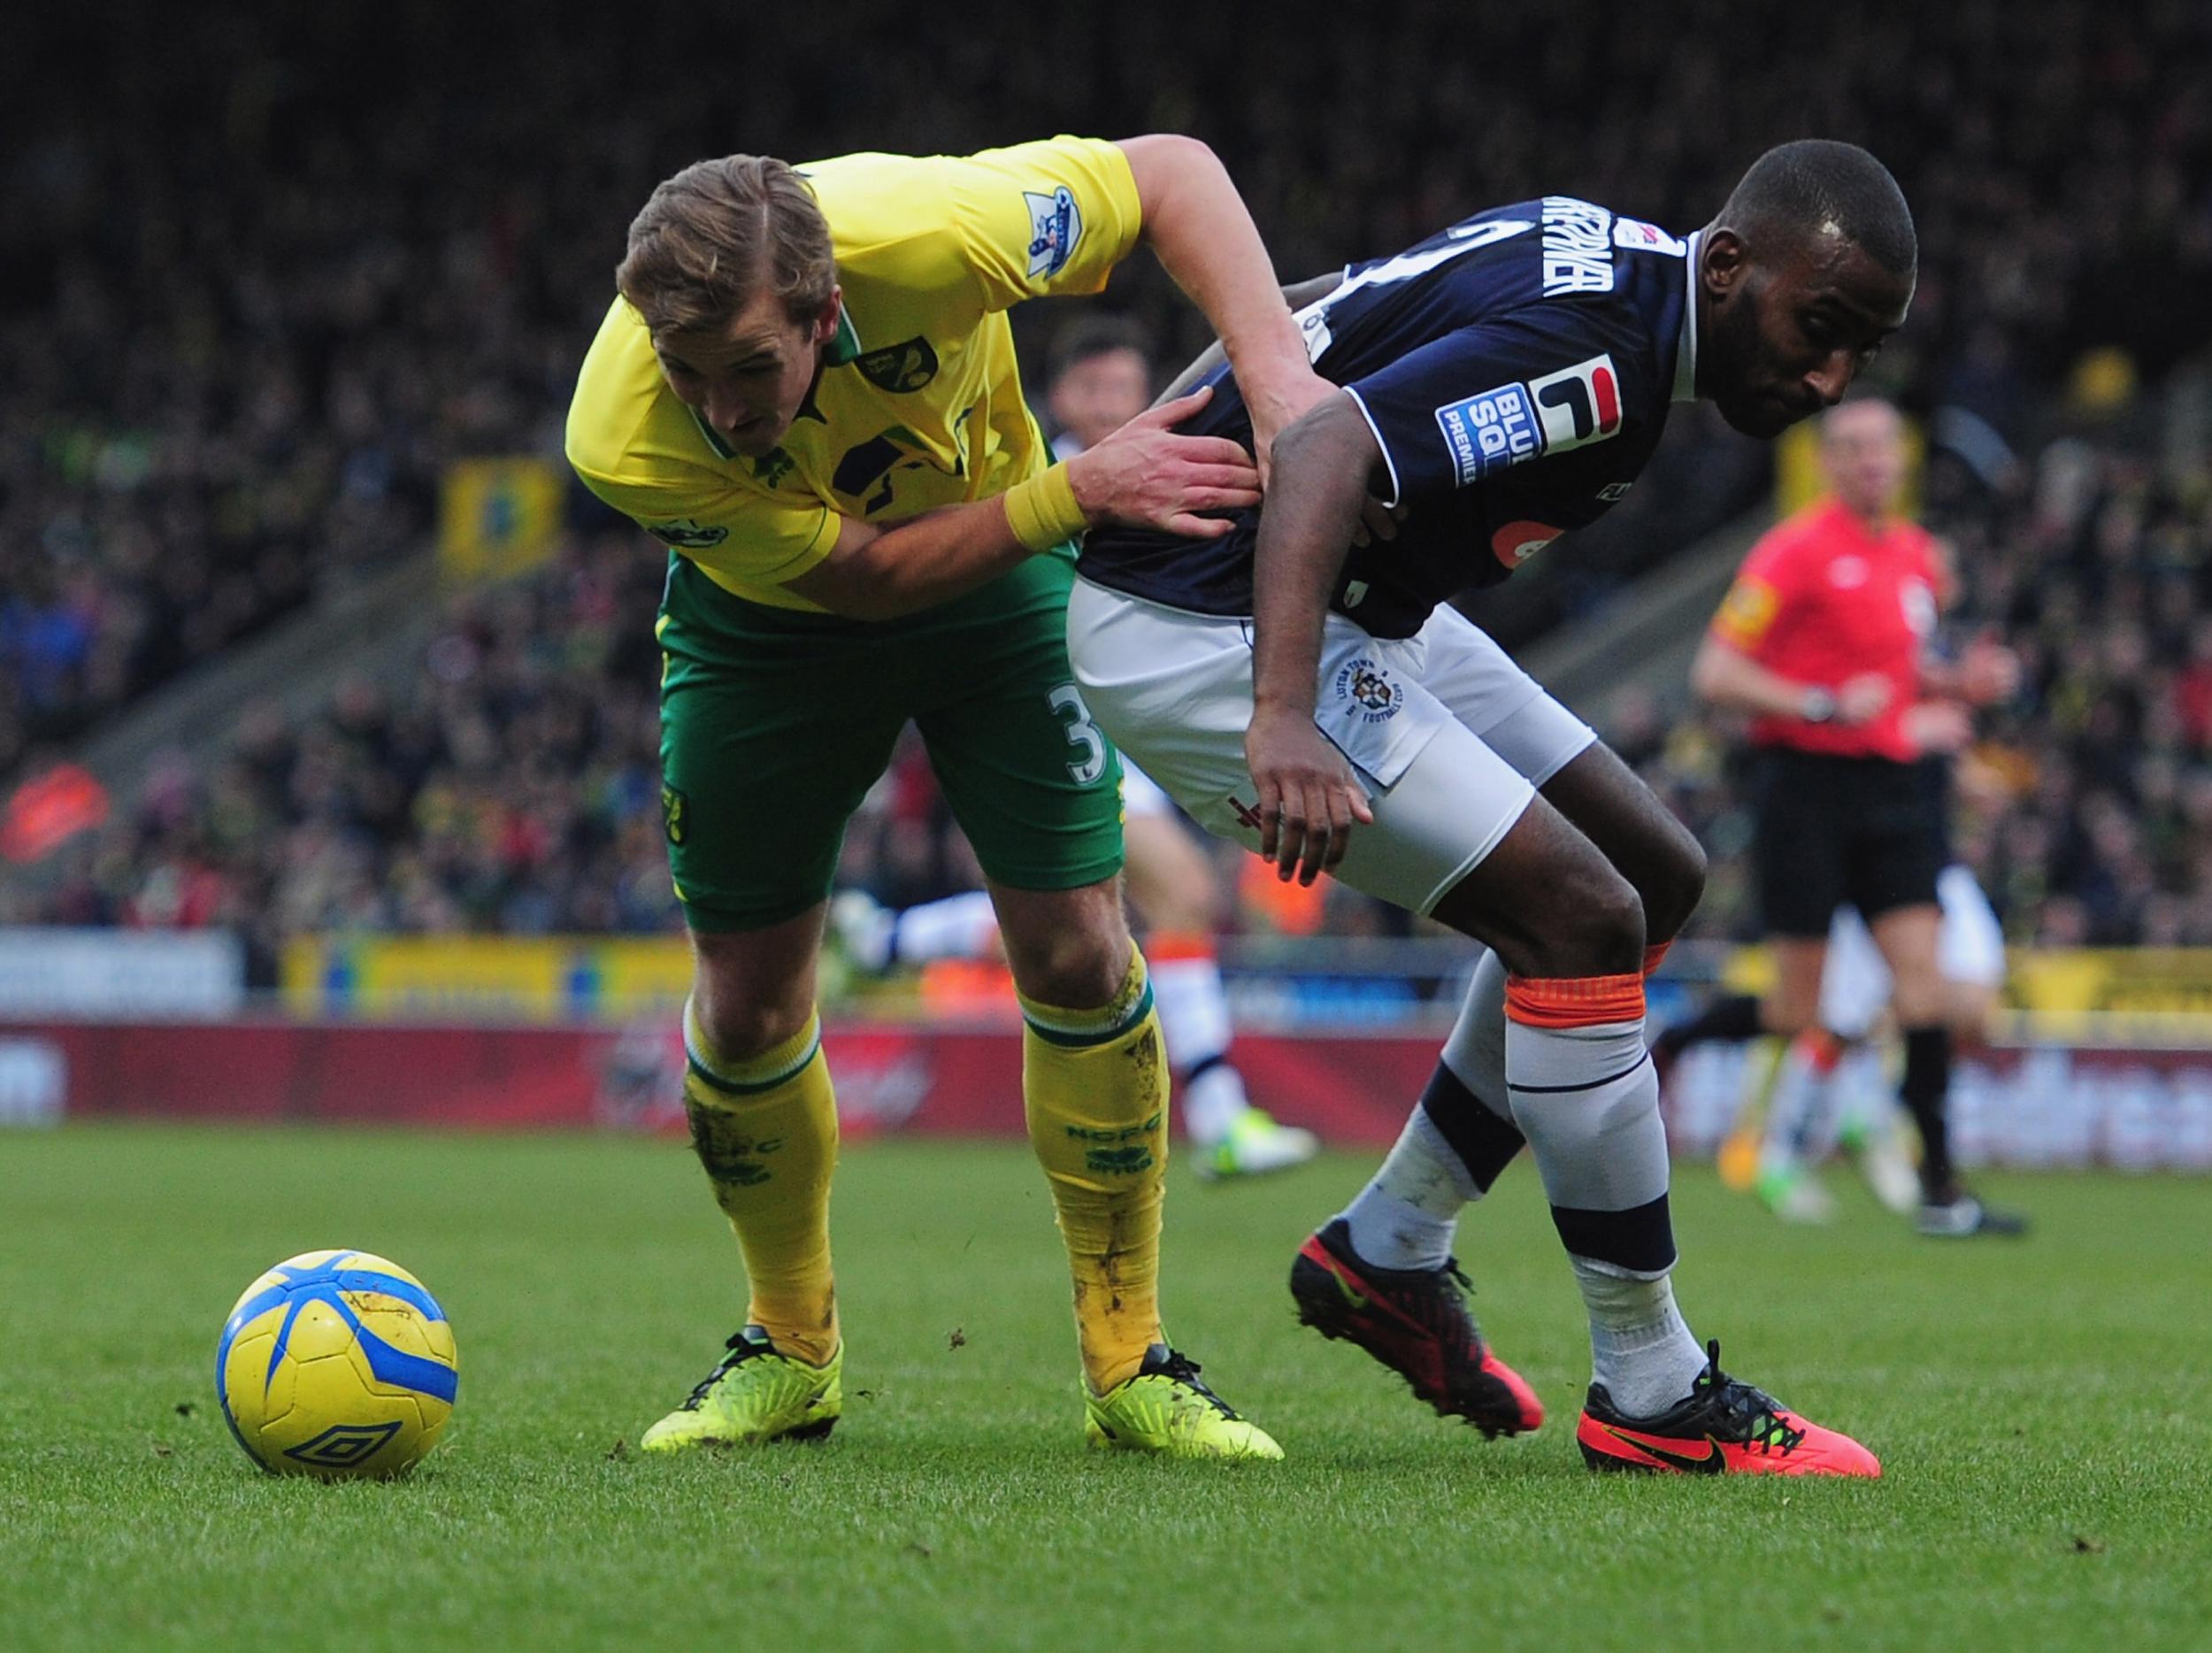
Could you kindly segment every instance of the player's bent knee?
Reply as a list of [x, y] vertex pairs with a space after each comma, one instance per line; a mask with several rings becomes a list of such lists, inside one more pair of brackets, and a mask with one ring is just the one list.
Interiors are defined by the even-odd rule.
[[710, 1050], [723, 1061], [741, 1062], [752, 1059], [795, 1039], [806, 1026], [812, 1011], [811, 1000], [795, 1005], [700, 991], [703, 981], [694, 986], [693, 1013]]
[[1636, 890], [1624, 879], [1615, 878], [1586, 895], [1580, 904], [1580, 922], [1576, 926], [1578, 967], [1566, 974], [1602, 974], [1640, 972], [1646, 942], [1644, 903]]
[[691, 998], [691, 1012], [711, 1050], [721, 1059], [741, 1062], [774, 1049], [798, 1035], [813, 1011], [814, 987], [811, 950], [789, 957], [760, 944], [756, 934], [694, 936], [695, 972]]
[[1120, 988], [1130, 969], [1131, 938], [1122, 912], [1118, 883], [1111, 881], [1064, 892], [995, 891], [1009, 964], [1021, 995], [1038, 1003], [1071, 1008], [1092, 1008], [1107, 1003]]
[[1510, 973], [1522, 976], [1563, 979], [1640, 972], [1646, 934], [1642, 898], [1629, 882], [1609, 867], [1563, 877], [1548, 893], [1549, 897], [1517, 937], [1501, 938], [1496, 949]]

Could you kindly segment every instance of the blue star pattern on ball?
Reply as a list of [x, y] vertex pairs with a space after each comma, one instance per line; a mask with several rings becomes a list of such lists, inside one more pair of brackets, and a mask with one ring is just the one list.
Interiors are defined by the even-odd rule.
[[281, 1280], [239, 1303], [227, 1321], [217, 1359], [219, 1392], [223, 1387], [223, 1370], [232, 1341], [242, 1327], [280, 1303], [288, 1305], [270, 1357], [264, 1387], [274, 1380], [299, 1314], [312, 1301], [331, 1305], [349, 1325], [367, 1357], [372, 1373], [379, 1381], [406, 1388], [451, 1403], [457, 1394], [457, 1372], [449, 1365], [398, 1349], [365, 1327], [342, 1294], [349, 1292], [373, 1292], [399, 1299], [432, 1321], [444, 1321], [445, 1313], [426, 1291], [411, 1280], [371, 1268], [343, 1266], [364, 1254], [347, 1249], [308, 1268], [282, 1263], [270, 1272]]

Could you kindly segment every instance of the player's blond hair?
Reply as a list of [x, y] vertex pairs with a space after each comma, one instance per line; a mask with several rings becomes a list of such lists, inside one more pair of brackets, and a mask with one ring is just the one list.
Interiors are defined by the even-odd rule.
[[659, 184], [629, 227], [626, 255], [616, 273], [617, 286], [656, 334], [718, 327], [737, 315], [764, 288], [780, 298], [791, 319], [803, 321], [819, 312], [837, 283], [828, 225], [805, 179], [787, 163], [769, 158], [737, 155], [696, 162]]

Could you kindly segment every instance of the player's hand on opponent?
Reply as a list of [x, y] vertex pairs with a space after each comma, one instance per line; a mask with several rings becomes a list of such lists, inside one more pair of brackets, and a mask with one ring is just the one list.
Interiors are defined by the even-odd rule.
[[1114, 524], [1156, 529], [1187, 539], [1219, 537], [1233, 527], [1232, 519], [1194, 513], [1243, 509], [1260, 503], [1260, 473], [1242, 447], [1228, 438], [1178, 434], [1171, 427], [1201, 411], [1213, 393], [1205, 386], [1191, 395], [1166, 402], [1138, 416], [1066, 463], [1069, 480], [1084, 516], [1093, 525]]
[[1892, 697], [1892, 685], [1882, 674], [1870, 673], [1856, 676], [1845, 682], [1836, 695], [1836, 721], [1844, 725], [1857, 726], [1872, 720], [1887, 707]]
[[1256, 709], [1245, 738], [1247, 760], [1256, 787], [1262, 857], [1276, 865], [1278, 879], [1310, 887], [1321, 872], [1333, 869], [1344, 858], [1354, 821], [1371, 824], [1373, 816], [1365, 794], [1346, 757], [1321, 734], [1309, 715], [1263, 706]]
[[1252, 421], [1255, 451], [1263, 490], [1271, 474], [1271, 453], [1276, 440], [1286, 428], [1338, 390], [1338, 387], [1320, 376], [1302, 361], [1286, 365], [1263, 381], [1240, 382]]

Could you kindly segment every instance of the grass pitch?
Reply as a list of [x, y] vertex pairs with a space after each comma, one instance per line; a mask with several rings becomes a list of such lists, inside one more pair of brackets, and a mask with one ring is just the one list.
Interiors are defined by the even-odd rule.
[[[1284, 1442], [1281, 1465], [1177, 1465], [1083, 1452], [1064, 1279], [1046, 1194], [1022, 1145], [877, 1142], [848, 1150], [835, 1203], [849, 1353], [846, 1419], [830, 1442], [668, 1463], [629, 1445], [706, 1370], [740, 1316], [734, 1250], [684, 1149], [637, 1141], [76, 1127], [0, 1138], [0, 1644], [12, 1649], [379, 1649], [1312, 1648], [2203, 1648], [2212, 1595], [2212, 1186], [2108, 1176], [1990, 1181], [2039, 1219], [2028, 1242], [1946, 1248], [1914, 1239], [1856, 1196], [1835, 1229], [1786, 1230], [1694, 1170], [1677, 1191], [1685, 1310], [1733, 1368], [1876, 1447], [1888, 1472], [1877, 1485], [1589, 1477], [1571, 1442], [1586, 1353], [1576, 1297], [1525, 1165], [1462, 1228], [1486, 1326], [1553, 1410], [1536, 1436], [1493, 1443], [1432, 1417], [1363, 1356], [1295, 1327], [1282, 1282], [1299, 1238], [1356, 1185], [1370, 1162], [1348, 1156], [1251, 1187], [1202, 1188], [1178, 1172], [1169, 1203], [1169, 1323], [1223, 1393]], [[454, 1319], [464, 1379], [448, 1442], [407, 1482], [355, 1486], [269, 1480], [250, 1467], [213, 1411], [211, 1357], [221, 1318], [244, 1284], [280, 1257], [333, 1244], [383, 1252], [422, 1276]]]

